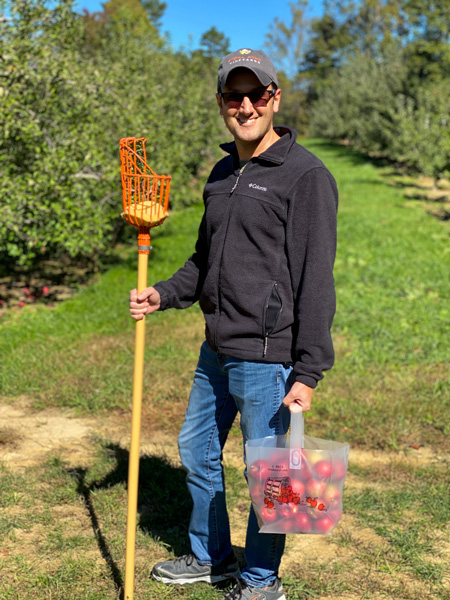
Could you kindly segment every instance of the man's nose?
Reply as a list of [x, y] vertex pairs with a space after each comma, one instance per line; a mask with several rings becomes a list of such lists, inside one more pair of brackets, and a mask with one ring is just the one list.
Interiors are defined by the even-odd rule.
[[249, 113], [253, 111], [253, 105], [250, 100], [248, 96], [244, 95], [240, 108], [241, 112]]

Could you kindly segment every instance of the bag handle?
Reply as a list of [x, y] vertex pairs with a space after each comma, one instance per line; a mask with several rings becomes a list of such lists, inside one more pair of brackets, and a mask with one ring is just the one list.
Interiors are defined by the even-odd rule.
[[304, 424], [303, 411], [291, 412], [291, 422], [290, 445], [290, 469], [301, 469], [302, 457], [301, 449], [304, 447]]

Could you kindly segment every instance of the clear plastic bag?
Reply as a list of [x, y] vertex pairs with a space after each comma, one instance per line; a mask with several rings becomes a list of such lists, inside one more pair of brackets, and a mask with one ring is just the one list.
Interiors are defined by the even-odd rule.
[[345, 478], [347, 470], [349, 449], [348, 444], [306, 436], [303, 435], [303, 413], [291, 413], [291, 435], [273, 436], [247, 441], [246, 446], [247, 473], [250, 495], [260, 528], [260, 533], [291, 533], [330, 534], [340, 520], [342, 513], [342, 498]]

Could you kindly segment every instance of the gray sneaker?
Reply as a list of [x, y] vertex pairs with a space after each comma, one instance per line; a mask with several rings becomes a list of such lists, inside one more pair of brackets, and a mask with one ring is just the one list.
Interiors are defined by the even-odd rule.
[[281, 582], [279, 579], [275, 579], [271, 584], [265, 587], [256, 587], [250, 586], [240, 578], [230, 591], [223, 596], [222, 600], [286, 600]]
[[168, 585], [173, 584], [193, 584], [198, 582], [217, 583], [232, 578], [237, 578], [241, 575], [238, 563], [233, 553], [230, 553], [229, 557], [217, 565], [210, 566], [200, 565], [193, 554], [184, 555], [173, 560], [158, 563], [153, 567], [151, 575], [156, 580]]

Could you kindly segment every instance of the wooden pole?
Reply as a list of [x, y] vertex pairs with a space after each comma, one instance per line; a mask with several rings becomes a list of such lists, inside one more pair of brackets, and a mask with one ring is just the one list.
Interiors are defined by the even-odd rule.
[[[145, 344], [145, 318], [136, 322], [133, 392], [130, 452], [129, 457], [128, 486], [128, 502], [125, 577], [125, 600], [133, 600], [134, 590], [135, 554], [139, 473], [140, 443], [142, 400]], [[140, 233], [138, 239], [138, 280], [137, 289], [139, 295], [147, 286], [148, 257], [150, 248], [150, 238], [147, 228], [146, 233]]]

